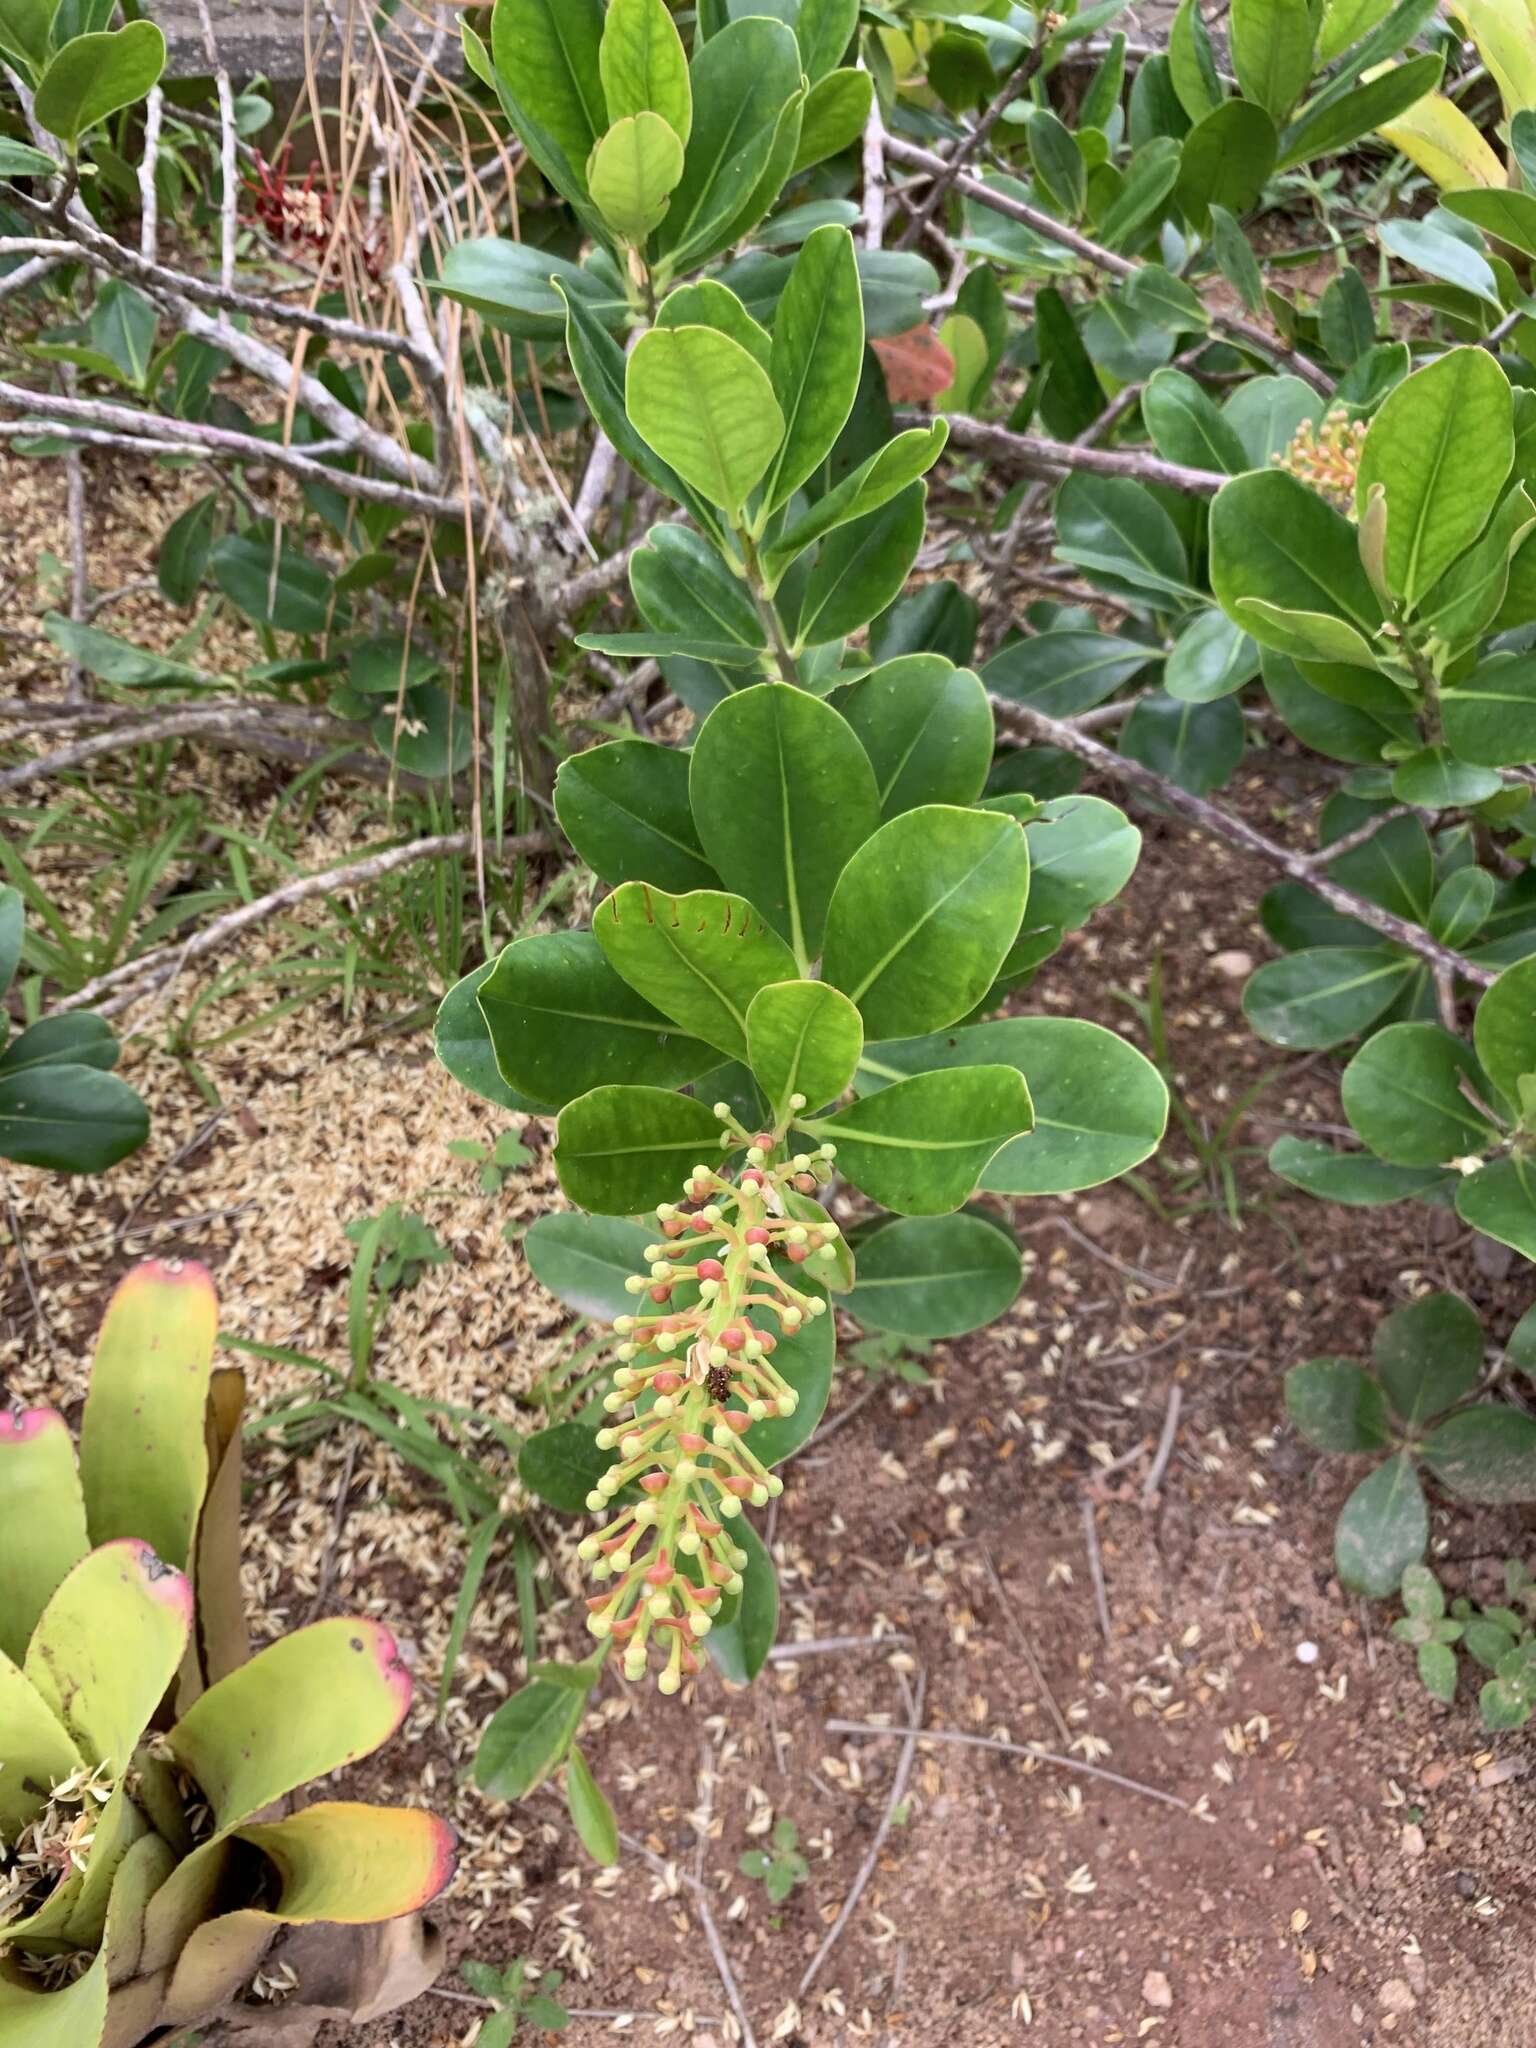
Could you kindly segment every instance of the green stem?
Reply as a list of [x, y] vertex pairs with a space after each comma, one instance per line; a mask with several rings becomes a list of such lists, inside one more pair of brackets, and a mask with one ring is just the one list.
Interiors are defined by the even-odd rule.
[[775, 656], [781, 681], [798, 687], [802, 684], [795, 657], [785, 638], [776, 607], [768, 593], [755, 541], [747, 532], [737, 529], [737, 538], [741, 548], [748, 586], [756, 609]]
[[1405, 631], [1400, 640], [1401, 653], [1421, 690], [1421, 724], [1427, 745], [1442, 746], [1444, 737], [1440, 703], [1440, 682], [1431, 664]]

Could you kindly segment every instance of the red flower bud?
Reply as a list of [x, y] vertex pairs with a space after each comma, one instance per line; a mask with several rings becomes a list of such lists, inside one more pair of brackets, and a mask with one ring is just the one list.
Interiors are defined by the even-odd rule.
[[745, 1241], [748, 1245], [768, 1244], [771, 1240], [771, 1235], [768, 1229], [762, 1226], [753, 1226], [744, 1233]]
[[802, 1173], [794, 1177], [793, 1184], [798, 1191], [808, 1194], [813, 1193], [818, 1185], [814, 1176], [808, 1173]]
[[666, 1473], [651, 1472], [639, 1480], [643, 1490], [648, 1493], [654, 1495], [658, 1494], [665, 1490], [668, 1482]]
[[706, 1258], [697, 1262], [696, 1271], [700, 1279], [719, 1281], [724, 1278], [724, 1266], [718, 1259]]
[[806, 1246], [802, 1244], [790, 1244], [785, 1248], [787, 1257], [790, 1262], [796, 1264], [803, 1263], [808, 1255]]
[[746, 1332], [733, 1324], [721, 1331], [719, 1341], [728, 1352], [736, 1352], [742, 1349], [746, 1341]]
[[655, 1284], [649, 1290], [649, 1296], [652, 1301], [661, 1304], [665, 1303], [670, 1299], [671, 1291], [670, 1284]]

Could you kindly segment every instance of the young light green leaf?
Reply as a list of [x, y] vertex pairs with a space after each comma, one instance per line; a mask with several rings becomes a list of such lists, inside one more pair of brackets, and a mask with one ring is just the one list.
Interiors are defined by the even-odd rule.
[[795, 1095], [813, 1110], [834, 1102], [851, 1084], [863, 1045], [863, 1030], [858, 1011], [846, 996], [825, 982], [793, 979], [763, 987], [752, 999], [745, 1018], [749, 1066], [778, 1118], [786, 1114]]
[[1393, 588], [1408, 607], [1414, 607], [1451, 563], [1477, 538], [1503, 494], [1515, 454], [1509, 381], [1488, 351], [1467, 347], [1453, 349], [1408, 377], [1387, 398], [1370, 423], [1358, 469], [1357, 502], [1363, 510], [1376, 483], [1384, 487], [1387, 507], [1386, 572]]
[[692, 123], [692, 98], [686, 55], [674, 20], [664, 0], [610, 0], [599, 47], [599, 70], [610, 122], [649, 111], [665, 120], [683, 144], [688, 141]]
[[610, 227], [623, 240], [639, 247], [665, 216], [672, 193], [683, 171], [683, 145], [673, 129], [660, 115], [647, 111], [620, 119], [597, 141], [586, 169], [592, 200]]
[[139, 18], [115, 30], [75, 37], [55, 53], [44, 71], [35, 96], [34, 109], [38, 123], [74, 153], [81, 135], [110, 115], [146, 97], [162, 75], [166, 60], [166, 38], [155, 23]]
[[475, 1785], [492, 1797], [515, 1802], [526, 1798], [551, 1775], [568, 1753], [586, 1710], [586, 1692], [535, 1678], [506, 1700], [486, 1724], [474, 1762]]
[[641, 336], [629, 357], [625, 385], [627, 413], [634, 427], [656, 454], [709, 501], [738, 521], [747, 496], [762, 478], [784, 438], [785, 423], [768, 376], [743, 346], [708, 327], [652, 329]]

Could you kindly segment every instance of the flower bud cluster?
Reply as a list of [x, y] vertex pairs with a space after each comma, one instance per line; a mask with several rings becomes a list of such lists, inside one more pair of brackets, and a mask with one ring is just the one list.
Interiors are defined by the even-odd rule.
[[1348, 517], [1355, 517], [1358, 468], [1368, 425], [1362, 420], [1350, 421], [1343, 407], [1331, 408], [1319, 426], [1304, 421], [1284, 450], [1273, 455], [1274, 464], [1298, 478]]
[[[824, 1272], [841, 1255], [836, 1224], [796, 1220], [792, 1198], [812, 1194], [830, 1177], [831, 1146], [770, 1164], [778, 1143], [771, 1135], [750, 1136], [722, 1103], [723, 1145], [746, 1145], [745, 1164], [731, 1176], [699, 1163], [684, 1186], [684, 1204], [662, 1204], [656, 1212], [662, 1241], [647, 1248], [648, 1271], [625, 1282], [638, 1304], [613, 1324], [619, 1343], [606, 1411], [616, 1419], [596, 1439], [616, 1457], [586, 1501], [592, 1511], [615, 1510], [578, 1548], [606, 1589], [587, 1601], [589, 1631], [623, 1646], [623, 1673], [637, 1680], [660, 1651], [659, 1689], [671, 1694], [700, 1667], [696, 1649], [727, 1597], [741, 1592], [748, 1555], [731, 1537], [730, 1526], [746, 1507], [761, 1506], [783, 1489], [750, 1442], [754, 1423], [794, 1413], [798, 1394], [773, 1361], [780, 1343], [827, 1310], [825, 1298], [797, 1286], [790, 1274]], [[633, 1488], [640, 1499], [615, 1507], [616, 1497]]]

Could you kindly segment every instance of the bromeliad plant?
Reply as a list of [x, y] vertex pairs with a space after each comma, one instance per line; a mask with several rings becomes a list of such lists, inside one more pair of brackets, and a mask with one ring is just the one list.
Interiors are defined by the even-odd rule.
[[47, 1407], [0, 1413], [0, 2036], [13, 2048], [128, 2048], [216, 2019], [241, 2038], [281, 2030], [284, 2042], [309, 2040], [327, 2020], [372, 2018], [412, 1999], [439, 1971], [441, 1941], [415, 1917], [452, 1874], [453, 1833], [430, 1813], [329, 1800], [296, 1807], [300, 1787], [377, 1749], [401, 1724], [412, 1690], [391, 1634], [372, 1620], [322, 1620], [250, 1656], [239, 1596], [241, 1374], [212, 1368], [218, 1302], [202, 1268], [151, 1264], [135, 1269], [116, 1291], [103, 1324], [81, 1426], [78, 1470], [64, 1419]]
[[[1438, 1292], [1386, 1315], [1375, 1334], [1371, 1369], [1338, 1357], [1315, 1358], [1289, 1370], [1285, 1387], [1287, 1413], [1304, 1440], [1325, 1453], [1381, 1456], [1381, 1462], [1354, 1489], [1337, 1519], [1335, 1552], [1339, 1578], [1350, 1589], [1379, 1599], [1396, 1592], [1408, 1567], [1420, 1565], [1429, 1539], [1429, 1508], [1419, 1476], [1420, 1466], [1461, 1502], [1506, 1503], [1536, 1498], [1536, 1418], [1510, 1403], [1486, 1397], [1484, 1333], [1475, 1311], [1457, 1295]], [[1510, 1340], [1505, 1362], [1527, 1371], [1533, 1356], [1529, 1316]]]

